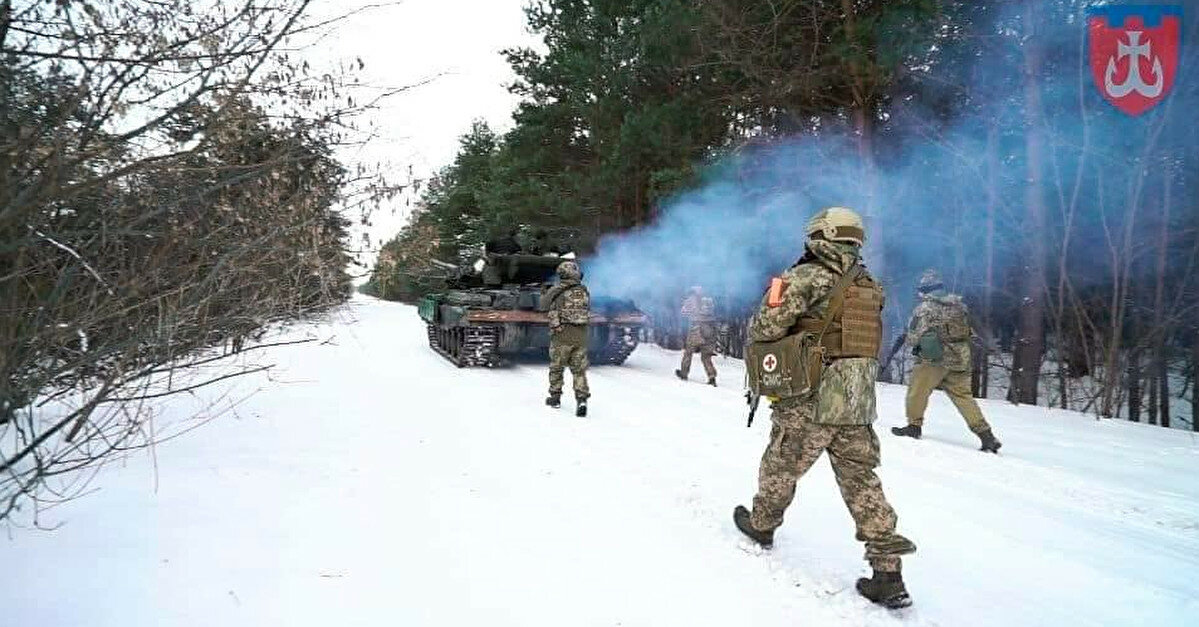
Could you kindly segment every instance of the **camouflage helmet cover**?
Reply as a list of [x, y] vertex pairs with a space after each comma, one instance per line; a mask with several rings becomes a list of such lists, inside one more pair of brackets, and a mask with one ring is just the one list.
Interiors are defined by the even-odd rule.
[[828, 241], [850, 243], [860, 246], [864, 245], [865, 236], [863, 223], [861, 217], [853, 210], [842, 207], [829, 207], [816, 214], [807, 225], [806, 234], [809, 239], [819, 236]]
[[919, 291], [930, 291], [942, 287], [943, 283], [942, 277], [938, 270], [930, 268], [924, 271], [921, 276], [919, 282]]
[[559, 264], [556, 270], [558, 276], [562, 279], [582, 280], [582, 273], [580, 267], [575, 261], [568, 260]]

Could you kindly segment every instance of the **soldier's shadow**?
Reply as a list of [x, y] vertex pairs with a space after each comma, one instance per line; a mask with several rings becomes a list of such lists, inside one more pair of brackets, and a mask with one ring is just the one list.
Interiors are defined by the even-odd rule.
[[[530, 351], [514, 355], [505, 355], [502, 364], [506, 367], [518, 366], [536, 368], [548, 368], [550, 359], [547, 352]], [[634, 372], [652, 372], [657, 369], [647, 366], [626, 363], [618, 365], [591, 361], [588, 369], [603, 368], [619, 368]]]
[[504, 361], [506, 365], [517, 366], [541, 366], [548, 367], [549, 361], [548, 353], [543, 353], [529, 352], [516, 355], [508, 355], [504, 356]]
[[972, 444], [968, 441], [964, 441], [960, 439], [954, 439], [948, 436], [931, 436], [926, 433], [921, 436], [921, 442], [931, 442], [957, 449], [977, 452], [981, 454], [978, 443]]

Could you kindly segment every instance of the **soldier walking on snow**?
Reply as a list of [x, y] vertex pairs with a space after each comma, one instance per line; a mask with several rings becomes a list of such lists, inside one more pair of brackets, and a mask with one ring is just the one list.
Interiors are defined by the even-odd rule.
[[550, 346], [549, 395], [546, 400], [547, 405], [556, 408], [560, 407], [564, 378], [564, 370], [569, 367], [577, 403], [576, 416], [586, 417], [589, 394], [586, 371], [589, 366], [587, 352], [590, 300], [589, 291], [581, 282], [583, 274], [575, 261], [565, 261], [557, 266], [558, 283], [547, 290], [541, 297], [540, 308], [548, 313], [551, 338]]
[[693, 286], [681, 307], [681, 316], [689, 321], [689, 327], [684, 346], [681, 365], [675, 372], [676, 376], [683, 380], [687, 380], [691, 365], [693, 354], [699, 352], [703, 366], [708, 378], [708, 384], [715, 387], [717, 373], [712, 358], [715, 353], [718, 333], [716, 328], [714, 299], [704, 295], [700, 286]]
[[968, 311], [960, 296], [946, 292], [939, 272], [929, 268], [922, 275], [918, 289], [921, 301], [913, 311], [906, 334], [906, 343], [911, 346], [917, 360], [911, 378], [906, 398], [907, 426], [891, 428], [894, 435], [921, 438], [923, 420], [930, 396], [937, 387], [944, 390], [974, 433], [980, 438], [982, 451], [997, 452], [1001, 446], [984, 417], [978, 404], [971, 395], [970, 382], [971, 349], [970, 342], [973, 335], [969, 322]]
[[897, 516], [886, 498], [875, 469], [880, 463], [880, 443], [871, 425], [876, 418], [875, 381], [878, 369], [877, 355], [881, 341], [883, 290], [860, 262], [865, 230], [857, 213], [843, 208], [829, 208], [817, 214], [808, 224], [805, 256], [772, 284], [750, 324], [747, 362], [763, 366], [758, 392], [773, 384], [778, 390], [791, 389], [776, 376], [786, 362], [796, 367], [788, 372], [804, 379], [806, 387], [795, 395], [773, 398], [771, 438], [761, 459], [758, 490], [751, 510], [737, 505], [733, 521], [744, 534], [764, 547], [772, 547], [773, 537], [795, 495], [796, 483], [827, 450], [839, 489], [856, 526], [856, 537], [866, 544], [865, 558], [873, 568], [873, 577], [857, 580], [857, 592], [874, 602], [893, 609], [911, 604], [901, 573], [901, 556], [915, 551], [915, 544], [896, 532]]

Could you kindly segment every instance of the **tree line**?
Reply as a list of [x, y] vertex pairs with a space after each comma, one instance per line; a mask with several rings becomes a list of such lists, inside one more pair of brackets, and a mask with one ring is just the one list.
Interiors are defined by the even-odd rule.
[[262, 368], [227, 363], [229, 356], [265, 346], [256, 342], [271, 328], [325, 312], [351, 295], [345, 209], [369, 177], [349, 170], [334, 157], [334, 148], [350, 140], [356, 106], [345, 106], [344, 76], [317, 73], [289, 49], [321, 26], [308, 18], [309, 0], [55, 2], [0, 0], [0, 521], [20, 510], [36, 524], [38, 510], [85, 489], [89, 469], [114, 453], [154, 444], [154, 406], [161, 399]]
[[[1189, 117], [1199, 101], [1199, 56], [1187, 43], [1199, 35], [1199, 16], [1184, 15], [1178, 72], [1168, 99], [1145, 115], [1130, 117], [1104, 101], [1092, 79], [1087, 44], [1087, 3], [1076, 0], [1027, 1], [835, 0], [746, 3], [729, 0], [539, 0], [527, 6], [528, 27], [544, 39], [544, 49], [509, 49], [505, 54], [518, 79], [510, 88], [521, 97], [511, 129], [501, 134], [478, 122], [461, 138], [457, 157], [428, 182], [406, 228], [384, 246], [368, 288], [388, 298], [411, 299], [438, 286], [430, 260], [456, 262], [477, 255], [482, 243], [509, 228], [569, 228], [582, 254], [593, 252], [600, 240], [653, 223], [682, 190], [699, 186], [734, 160], [746, 169], [780, 141], [817, 143], [832, 135], [843, 139], [854, 174], [852, 196], [878, 236], [873, 251], [892, 302], [887, 316], [892, 335], [901, 331], [920, 270], [936, 265], [970, 304], [985, 342], [975, 373], [975, 393], [1197, 430], [1195, 385], [1199, 351], [1199, 209], [1196, 204], [1199, 139]], [[676, 293], [664, 289], [659, 302], [638, 302], [655, 317], [658, 338], [677, 338]], [[744, 318], [756, 303], [725, 302], [728, 352], [737, 354]], [[820, 179], [828, 170], [805, 162], [777, 178], [780, 189], [790, 184], [786, 177]]]

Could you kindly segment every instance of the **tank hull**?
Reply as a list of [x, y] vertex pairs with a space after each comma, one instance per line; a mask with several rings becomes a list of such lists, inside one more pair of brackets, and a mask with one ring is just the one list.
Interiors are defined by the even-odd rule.
[[[518, 356], [546, 356], [550, 343], [549, 323], [546, 314], [537, 311], [480, 309], [436, 302], [436, 296], [423, 300], [418, 310], [428, 326], [428, 335], [431, 348], [460, 367], [498, 367]], [[621, 365], [638, 346], [641, 330], [648, 322], [647, 317], [639, 312], [621, 312], [610, 315], [592, 314], [588, 326], [589, 359], [594, 364]]]

